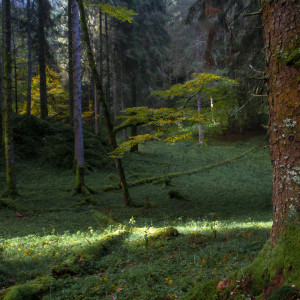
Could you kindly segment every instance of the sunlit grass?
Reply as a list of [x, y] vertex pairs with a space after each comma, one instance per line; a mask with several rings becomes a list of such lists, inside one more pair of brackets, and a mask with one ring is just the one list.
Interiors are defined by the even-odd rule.
[[[43, 293], [43, 299], [147, 299], [171, 299], [182, 298], [192, 287], [209, 278], [222, 278], [250, 263], [266, 241], [272, 224], [271, 195], [271, 170], [268, 149], [258, 148], [252, 154], [228, 165], [221, 166], [202, 173], [176, 178], [166, 187], [151, 184], [139, 186], [131, 189], [131, 197], [138, 207], [124, 208], [120, 191], [105, 193], [100, 192], [103, 186], [117, 182], [117, 177], [112, 169], [91, 172], [87, 173], [86, 183], [99, 194], [94, 195], [98, 204], [91, 205], [81, 202], [86, 198], [80, 195], [75, 196], [71, 193], [75, 183], [74, 174], [69, 170], [57, 169], [35, 161], [22, 161], [17, 163], [19, 190], [22, 196], [18, 201], [21, 208], [19, 217], [14, 211], [3, 208], [0, 212], [0, 280], [2, 288], [45, 277], [50, 278]], [[129, 180], [193, 169], [227, 159], [261, 143], [262, 137], [252, 139], [236, 143], [210, 143], [206, 148], [200, 148], [193, 144], [183, 143], [172, 147], [159, 144], [146, 144], [140, 148], [140, 153], [135, 154], [129, 153], [123, 160]], [[128, 235], [110, 248], [106, 255], [92, 262], [93, 268], [90, 273], [54, 279], [51, 274], [53, 267], [64, 262], [71, 256], [81, 254], [89, 247], [119, 229], [127, 229]], [[179, 230], [179, 236], [174, 238], [150, 239], [158, 230], [171, 226]], [[93, 217], [91, 210], [96, 210], [109, 216], [121, 224], [118, 226], [109, 226]], [[186, 200], [170, 199], [168, 195], [169, 189], [176, 189], [186, 196]], [[146, 194], [150, 200], [150, 208], [146, 208]], [[0, 178], [4, 178], [4, 174], [1, 169]]]

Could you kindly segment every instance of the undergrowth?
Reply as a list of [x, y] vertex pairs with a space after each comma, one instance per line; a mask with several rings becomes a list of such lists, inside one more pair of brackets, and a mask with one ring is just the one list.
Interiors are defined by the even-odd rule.
[[[21, 158], [17, 160], [17, 179], [20, 198], [14, 200], [17, 210], [2, 207], [0, 211], [1, 228], [0, 233], [0, 284], [3, 299], [14, 299], [9, 296], [27, 292], [45, 299], [207, 299], [198, 297], [210, 289], [212, 284], [227, 277], [233, 271], [239, 271], [254, 259], [268, 238], [272, 218], [271, 193], [272, 176], [268, 148], [259, 147], [254, 151], [236, 161], [199, 173], [172, 179], [168, 185], [147, 184], [131, 188], [130, 192], [136, 207], [124, 208], [120, 191], [102, 193], [103, 186], [117, 183], [116, 173], [110, 168], [95, 170], [86, 174], [86, 184], [97, 192], [93, 203], [81, 195], [72, 195], [76, 177], [71, 170], [58, 168], [38, 160]], [[159, 144], [147, 144], [140, 147], [140, 153], [128, 153], [123, 160], [128, 179], [133, 180], [162, 175], [172, 172], [182, 172], [228, 159], [256, 145], [260, 145], [262, 137], [255, 137], [249, 140], [233, 143], [215, 142], [201, 148], [189, 143], [182, 143], [172, 147]], [[5, 182], [3, 159], [0, 163], [0, 182]], [[117, 232], [126, 232], [111, 242], [110, 237]], [[194, 292], [199, 286], [199, 293]]]

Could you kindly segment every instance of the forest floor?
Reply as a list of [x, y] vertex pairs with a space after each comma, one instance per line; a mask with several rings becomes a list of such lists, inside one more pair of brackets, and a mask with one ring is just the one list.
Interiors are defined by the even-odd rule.
[[[18, 159], [16, 169], [20, 196], [12, 202], [15, 209], [0, 208], [0, 292], [5, 299], [21, 299], [17, 296], [35, 294], [37, 299], [192, 299], [192, 289], [212, 278], [221, 280], [233, 271], [251, 263], [268, 238], [272, 222], [272, 177], [270, 157], [265, 135], [232, 142], [209, 142], [203, 149], [192, 143], [180, 143], [173, 146], [151, 143], [140, 146], [140, 152], [125, 154], [124, 165], [129, 181], [176, 172], [186, 171], [219, 162], [240, 154], [255, 146], [255, 150], [243, 157], [226, 164], [191, 175], [174, 178], [168, 185], [150, 184], [141, 185], [130, 189], [131, 196], [136, 206], [124, 208], [121, 191], [103, 192], [103, 187], [119, 182], [112, 167], [88, 172], [86, 179], [87, 186], [98, 192], [92, 197], [72, 194], [76, 179], [72, 170], [55, 168], [42, 161]], [[1, 159], [0, 168], [0, 183], [5, 181], [4, 166]], [[111, 220], [103, 218], [102, 213], [118, 223], [106, 224]]]

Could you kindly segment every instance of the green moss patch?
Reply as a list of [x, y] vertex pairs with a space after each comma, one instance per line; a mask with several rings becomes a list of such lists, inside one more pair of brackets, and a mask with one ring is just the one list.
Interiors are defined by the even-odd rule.
[[127, 233], [126, 231], [118, 231], [114, 234], [108, 235], [101, 239], [101, 241], [91, 244], [82, 250], [69, 256], [64, 262], [52, 268], [52, 276], [55, 278], [59, 278], [67, 276], [90, 274], [94, 272], [97, 265], [103, 256], [107, 255], [111, 251], [112, 247], [119, 243]]

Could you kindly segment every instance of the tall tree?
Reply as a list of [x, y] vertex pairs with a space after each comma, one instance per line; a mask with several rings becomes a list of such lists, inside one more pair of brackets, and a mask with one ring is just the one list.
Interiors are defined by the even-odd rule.
[[69, 91], [69, 97], [70, 117], [69, 121], [71, 126], [73, 126], [74, 120], [74, 107], [73, 86], [73, 57], [72, 36], [72, 1], [68, 0], [68, 61]]
[[[92, 74], [97, 90], [99, 101], [102, 105], [103, 115], [108, 133], [108, 140], [112, 152], [118, 147], [116, 137], [111, 119], [111, 117], [107, 103], [104, 95], [103, 88], [101, 84], [101, 80], [97, 69], [91, 44], [85, 15], [84, 5], [82, 0], [78, 0], [79, 7], [80, 13], [80, 19], [85, 43], [87, 47], [87, 52], [89, 64]], [[117, 169], [122, 190], [124, 202], [126, 206], [130, 205], [130, 197], [127, 183], [124, 170], [121, 159], [115, 158], [116, 169]]]
[[27, 116], [30, 116], [31, 114], [31, 91], [32, 71], [32, 45], [31, 26], [31, 4], [30, 0], [27, 0], [27, 38], [28, 56], [27, 63], [28, 67], [27, 80]]
[[274, 244], [282, 233], [283, 235], [297, 215], [299, 219], [300, 211], [299, 189], [300, 181], [300, 105], [299, 74], [300, 60], [299, 47], [300, 25], [299, 21], [300, 17], [300, 5], [298, 1], [286, 0], [288, 1], [265, 1], [262, 4], [266, 55], [266, 70], [268, 77], [268, 96], [270, 125], [270, 141], [273, 170], [273, 207], [274, 217], [271, 238]]
[[45, 13], [44, 0], [38, 0], [38, 43], [38, 60], [39, 64], [40, 82], [40, 102], [41, 118], [45, 119], [48, 115], [47, 98], [46, 73], [45, 50], [46, 41], [45, 40], [45, 24], [44, 26]]
[[76, 175], [76, 191], [80, 193], [85, 193], [84, 172], [84, 156], [83, 135], [81, 113], [82, 110], [81, 105], [81, 57], [80, 53], [81, 49], [80, 44], [79, 19], [78, 2], [75, 0], [71, 0], [71, 6], [72, 12], [71, 16], [72, 38], [72, 50], [73, 58], [72, 56], [73, 68], [73, 81], [74, 113], [74, 122], [75, 144]]
[[3, 6], [4, 28], [4, 46], [3, 44], [4, 52], [4, 109], [3, 113], [4, 137], [5, 152], [6, 164], [6, 188], [5, 195], [16, 195], [17, 191], [15, 171], [14, 146], [13, 140], [12, 119], [12, 64], [11, 41], [11, 17], [10, 0], [3, 0]]

